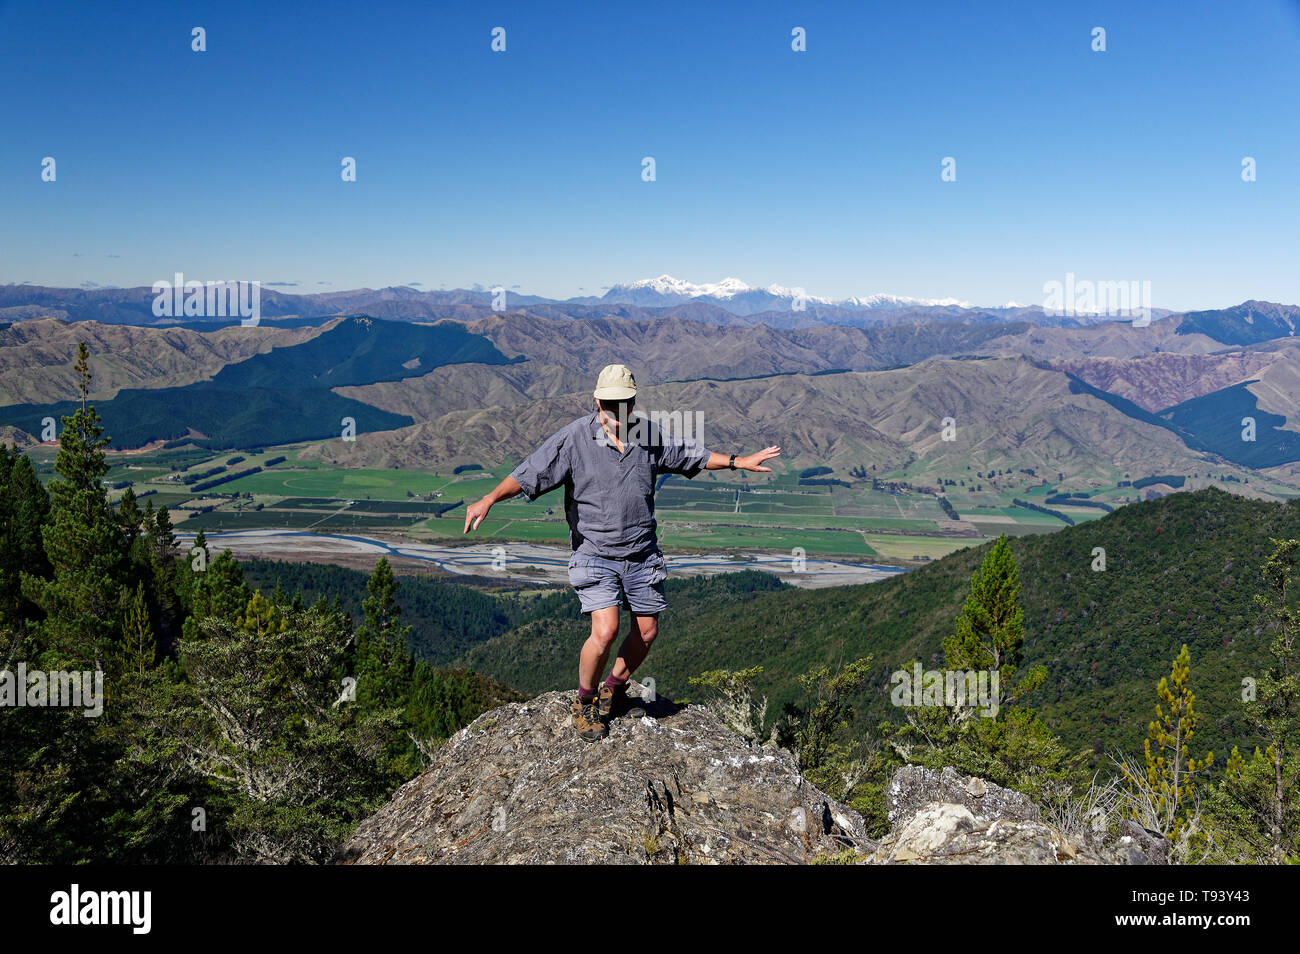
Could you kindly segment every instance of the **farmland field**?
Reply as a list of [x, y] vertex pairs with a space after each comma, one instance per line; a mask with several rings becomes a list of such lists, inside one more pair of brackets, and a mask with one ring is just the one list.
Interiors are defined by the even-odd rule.
[[[802, 484], [797, 474], [743, 475], [709, 471], [691, 480], [672, 474], [661, 482], [655, 499], [662, 547], [677, 551], [746, 549], [788, 552], [799, 546], [808, 556], [906, 564], [930, 560], [996, 536], [1049, 532], [1066, 526], [1060, 518], [1014, 505], [1017, 497], [1069, 516], [1076, 523], [1099, 518], [1105, 511], [1071, 503], [1046, 505], [1056, 490], [1040, 478], [1024, 475], [971, 476], [942, 488], [959, 519], [950, 516], [937, 492], [834, 474], [820, 476], [843, 484]], [[485, 495], [511, 470], [509, 465], [455, 473], [373, 468], [347, 468], [298, 459], [299, 446], [219, 452], [190, 446], [110, 455], [109, 485], [131, 483], [136, 494], [168, 508], [178, 529], [299, 529], [330, 533], [374, 533], [433, 541], [463, 540], [464, 505]], [[569, 530], [563, 519], [563, 496], [559, 490], [532, 503], [521, 497], [497, 504], [475, 537], [567, 546]], [[1100, 488], [1089, 499], [1122, 504], [1127, 488]], [[52, 476], [53, 453], [39, 454], [32, 454], [45, 480]], [[210, 482], [253, 468], [262, 470], [217, 483]]]

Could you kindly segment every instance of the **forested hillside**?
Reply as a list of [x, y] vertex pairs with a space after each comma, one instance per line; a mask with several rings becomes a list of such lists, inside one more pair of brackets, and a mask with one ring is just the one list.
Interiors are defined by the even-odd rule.
[[[411, 658], [393, 572], [382, 559], [366, 584], [356, 624], [334, 599], [279, 588], [266, 594], [250, 587], [229, 551], [214, 556], [200, 534], [188, 552], [180, 552], [166, 508], [139, 507], [129, 487], [116, 508], [107, 499], [104, 431], [92, 405], [65, 417], [54, 479], [46, 490], [25, 454], [0, 448], [0, 702], [0, 863], [84, 862], [297, 863], [324, 860], [358, 821], [419, 770], [448, 736], [486, 710], [521, 696], [475, 673], [437, 668]], [[425, 634], [469, 641], [503, 622], [486, 613], [478, 596], [449, 588], [433, 597], [450, 625]], [[91, 389], [85, 345], [77, 363], [83, 395]]]
[[[1049, 677], [1033, 698], [1041, 715], [1069, 746], [1099, 752], [1138, 745], [1146, 730], [1151, 689], [1185, 642], [1195, 662], [1203, 744], [1221, 751], [1226, 742], [1246, 742], [1239, 704], [1243, 678], [1259, 673], [1267, 645], [1254, 597], [1264, 591], [1260, 568], [1271, 549], [1270, 538], [1300, 537], [1300, 503], [1262, 503], [1210, 489], [1127, 506], [1099, 520], [1046, 535], [1013, 539], [1010, 546], [1021, 569], [1026, 665], [1045, 665]], [[660, 636], [644, 669], [670, 696], [690, 695], [689, 678], [707, 670], [763, 667], [755, 687], [770, 697], [773, 712], [800, 693], [796, 677], [816, 666], [873, 655], [873, 675], [856, 700], [862, 731], [889, 715], [888, 674], [919, 660], [929, 667], [942, 665], [941, 641], [951, 633], [972, 575], [991, 545], [961, 551], [907, 574], [869, 585], [808, 590], [773, 585], [756, 572], [668, 583], [669, 607], [661, 617]], [[469, 651], [460, 661], [529, 693], [571, 685], [577, 650], [589, 629], [570, 593], [539, 603], [530, 621]], [[1106, 551], [1106, 570], [1092, 570], [1098, 546]]]
[[[411, 629], [407, 637], [407, 649], [416, 660], [446, 666], [480, 642], [505, 632], [526, 617], [526, 604], [511, 596], [487, 594], [467, 585], [436, 578], [413, 576], [400, 579], [402, 623]], [[300, 595], [309, 604], [321, 598], [338, 601], [339, 606], [357, 624], [363, 620], [368, 578], [363, 572], [329, 564], [252, 560], [241, 563], [246, 581], [266, 592], [281, 591]]]

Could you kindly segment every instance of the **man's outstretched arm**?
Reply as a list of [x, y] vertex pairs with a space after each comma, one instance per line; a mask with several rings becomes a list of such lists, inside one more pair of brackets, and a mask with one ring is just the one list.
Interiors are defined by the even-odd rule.
[[569, 473], [568, 428], [563, 428], [545, 440], [539, 448], [521, 463], [489, 493], [480, 500], [467, 507], [464, 534], [478, 528], [494, 503], [524, 493], [530, 501], [562, 485]]
[[481, 522], [487, 515], [492, 505], [499, 501], [508, 499], [522, 492], [522, 488], [513, 476], [507, 476], [490, 492], [478, 501], [471, 504], [467, 507], [464, 533], [468, 533], [472, 529], [476, 529]]
[[[736, 469], [758, 472], [771, 472], [771, 468], [763, 465], [768, 460], [779, 456], [780, 446], [771, 446], [753, 454], [744, 456], [736, 456], [735, 463]], [[705, 470], [729, 469], [730, 456], [715, 452], [711, 452], [709, 457], [705, 464]]]

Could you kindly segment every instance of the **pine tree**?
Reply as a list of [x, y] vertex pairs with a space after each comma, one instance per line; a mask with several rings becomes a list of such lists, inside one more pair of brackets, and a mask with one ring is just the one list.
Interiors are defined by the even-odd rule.
[[67, 668], [102, 668], [116, 641], [117, 612], [127, 567], [125, 537], [109, 504], [103, 478], [109, 470], [104, 449], [108, 444], [97, 413], [87, 402], [91, 379], [85, 342], [80, 343], [77, 364], [82, 408], [64, 418], [55, 467], [58, 477], [49, 483], [50, 517], [42, 532], [44, 549], [53, 573], [48, 580], [25, 572], [22, 576], [24, 593], [46, 614], [41, 628], [45, 649]]
[[191, 578], [189, 614], [182, 623], [183, 640], [192, 641], [203, 638], [202, 621], [210, 616], [235, 621], [244, 610], [253, 594], [245, 582], [243, 572], [231, 551], [227, 549], [212, 560], [206, 562], [206, 569], [198, 572], [191, 563], [187, 572]]
[[[1156, 808], [1159, 831], [1176, 841], [1196, 808], [1196, 775], [1211, 766], [1213, 755], [1209, 752], [1200, 762], [1192, 756], [1191, 742], [1196, 728], [1195, 696], [1190, 687], [1190, 653], [1185, 643], [1173, 664], [1170, 676], [1162, 678], [1157, 687], [1156, 718], [1148, 725], [1148, 737], [1144, 743], [1146, 777], [1141, 789]], [[1125, 774], [1131, 790], [1140, 784], [1125, 767]]]
[[140, 535], [143, 521], [143, 513], [138, 505], [137, 499], [132, 488], [128, 486], [124, 491], [117, 508], [119, 521], [126, 536], [128, 547], [132, 547]]
[[126, 614], [120, 648], [123, 670], [141, 676], [156, 664], [157, 656], [157, 646], [150, 620], [146, 600], [144, 584], [137, 585], [134, 597]]
[[997, 539], [972, 577], [970, 592], [956, 621], [954, 633], [942, 643], [948, 669], [965, 671], [994, 670], [999, 671], [1000, 691], [1003, 700], [1013, 700], [1036, 688], [1047, 677], [1044, 669], [1036, 666], [1018, 686], [1014, 681], [1019, 668], [1024, 637], [1022, 608], [1019, 601], [1020, 585], [1019, 572], [1005, 534]]
[[44, 550], [41, 528], [48, 518], [50, 506], [49, 498], [27, 456], [16, 449], [0, 446], [0, 625], [17, 630], [25, 627], [27, 619], [36, 615], [37, 609], [22, 593], [21, 575], [24, 571], [38, 578], [48, 576], [49, 567]]
[[152, 515], [152, 519], [145, 527], [145, 533], [149, 546], [150, 557], [156, 566], [169, 565], [177, 556], [176, 541], [170, 516], [166, 507], [161, 507]]
[[955, 626], [955, 632], [942, 642], [947, 668], [964, 672], [986, 670], [999, 672], [997, 713], [986, 713], [971, 699], [966, 706], [909, 708], [906, 724], [894, 730], [891, 745], [904, 760], [936, 768], [952, 765], [962, 771], [1026, 793], [1040, 803], [1059, 803], [1083, 782], [1082, 753], [1070, 753], [1032, 709], [1015, 703], [1046, 680], [1046, 669], [1035, 665], [1016, 683], [1024, 640], [1019, 571], [1004, 534], [997, 539], [972, 577], [971, 588]]
[[168, 651], [173, 649], [181, 634], [182, 610], [177, 562], [178, 551], [169, 513], [166, 507], [160, 507], [155, 513], [151, 509], [144, 525], [144, 545], [147, 556], [149, 590], [160, 647]]
[[1234, 748], [1213, 806], [1225, 840], [1248, 862], [1280, 864], [1300, 862], [1300, 805], [1296, 796], [1300, 788], [1300, 656], [1300, 611], [1296, 606], [1295, 580], [1300, 539], [1271, 540], [1274, 550], [1262, 568], [1267, 593], [1255, 597], [1273, 634], [1269, 648], [1272, 664], [1255, 682], [1255, 698], [1244, 703], [1247, 719], [1263, 743], [1247, 760]]
[[210, 559], [210, 555], [207, 548], [207, 543], [205, 533], [201, 527], [197, 532], [192, 544], [191, 550], [196, 549], [202, 551], [202, 565], [206, 566]]
[[409, 686], [413, 664], [407, 645], [411, 626], [399, 626], [401, 608], [396, 599], [398, 585], [387, 558], [381, 557], [367, 583], [368, 597], [362, 603], [364, 621], [357, 633], [357, 657], [358, 701], [366, 705], [382, 708], [403, 705]]

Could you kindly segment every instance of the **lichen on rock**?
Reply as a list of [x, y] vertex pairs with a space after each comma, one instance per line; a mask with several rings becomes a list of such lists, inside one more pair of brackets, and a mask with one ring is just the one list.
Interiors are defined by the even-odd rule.
[[[744, 743], [704, 706], [679, 706], [665, 699], [642, 703], [648, 715], [613, 719], [608, 739], [592, 744], [577, 739], [570, 717], [571, 692], [554, 692], [487, 712], [450, 739], [425, 772], [401, 788], [387, 805], [362, 823], [335, 856], [335, 864], [541, 863], [802, 863], [848, 850], [868, 854], [876, 848], [857, 812], [833, 800], [802, 778], [790, 751]], [[640, 698], [641, 687], [631, 682], [630, 695]]]
[[[893, 773], [885, 792], [891, 831], [881, 843], [869, 838], [861, 815], [823, 793], [801, 776], [793, 753], [775, 746], [750, 744], [733, 733], [705, 706], [642, 701], [646, 716], [614, 719], [607, 739], [593, 744], [578, 740], [571, 719], [571, 692], [553, 692], [489, 711], [450, 738], [423, 773], [402, 787], [387, 805], [361, 823], [332, 860], [338, 864], [729, 864], [733, 863], [1166, 864], [1168, 841], [1127, 821], [1113, 836], [1069, 837], [1043, 821], [1041, 809], [1025, 795], [949, 768], [938, 771], [910, 764]], [[642, 688], [632, 681], [628, 694], [641, 699]]]

